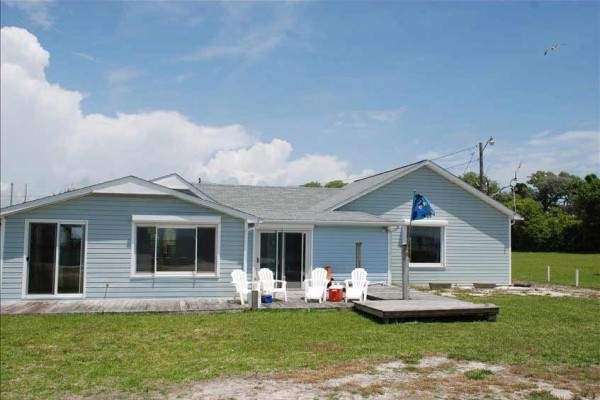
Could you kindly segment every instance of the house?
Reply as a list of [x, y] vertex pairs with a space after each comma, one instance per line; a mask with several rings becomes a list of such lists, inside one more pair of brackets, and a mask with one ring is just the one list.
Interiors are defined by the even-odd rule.
[[348, 278], [357, 261], [356, 250], [360, 249], [362, 266], [368, 270], [370, 282], [401, 283], [401, 243], [406, 233], [414, 190], [427, 196], [436, 211], [434, 218], [412, 222], [412, 258], [410, 266], [410, 283], [447, 282], [466, 284], [477, 282], [507, 284], [511, 283], [511, 222], [520, 217], [507, 208], [463, 182], [433, 162], [426, 160], [355, 181], [341, 189], [192, 184], [175, 174], [148, 181], [131, 176], [1, 209], [0, 292], [2, 300], [49, 298], [139, 298], [220, 297], [233, 296], [230, 274], [233, 269], [243, 269], [252, 280], [260, 267], [270, 268], [291, 287], [299, 287], [312, 268], [329, 264], [333, 266], [336, 281]]

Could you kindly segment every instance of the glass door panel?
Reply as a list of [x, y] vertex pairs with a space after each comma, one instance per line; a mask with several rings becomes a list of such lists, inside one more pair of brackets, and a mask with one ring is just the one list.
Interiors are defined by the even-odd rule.
[[284, 280], [285, 276], [284, 272], [285, 258], [285, 250], [284, 246], [285, 240], [283, 232], [278, 232], [277, 237], [277, 260], [276, 262], [277, 270], [275, 274], [275, 279], [280, 280]]
[[303, 279], [304, 263], [303, 239], [304, 235], [303, 233], [290, 233], [286, 232], [284, 239], [284, 251], [285, 259], [284, 257], [285, 276], [289, 286], [294, 287], [299, 287]]
[[57, 225], [50, 223], [30, 223], [28, 263], [28, 279], [27, 294], [54, 294], [55, 273], [57, 233]]
[[278, 256], [278, 237], [277, 232], [260, 232], [260, 249], [259, 268], [267, 268], [271, 270], [276, 277], [277, 272]]
[[59, 229], [59, 245], [58, 286], [57, 294], [77, 294], [83, 292], [83, 271], [85, 226], [81, 225], [61, 225]]

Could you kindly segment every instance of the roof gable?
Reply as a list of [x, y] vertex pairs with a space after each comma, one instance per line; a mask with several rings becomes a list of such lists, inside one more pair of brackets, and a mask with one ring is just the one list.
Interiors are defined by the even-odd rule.
[[335, 195], [313, 206], [311, 210], [322, 210], [326, 211], [335, 210], [342, 206], [351, 202], [391, 182], [396, 179], [421, 167], [426, 161], [422, 161], [417, 163], [401, 167], [388, 171], [357, 180], [344, 187]]
[[189, 191], [198, 197], [205, 200], [214, 201], [207, 194], [203, 192], [176, 173], [173, 173], [168, 175], [151, 180], [150, 182], [161, 185], [174, 190], [185, 190]]
[[387, 184], [413, 172], [421, 168], [426, 167], [430, 169], [496, 209], [514, 219], [518, 220], [523, 219], [519, 215], [492, 198], [476, 189], [440, 166], [429, 160], [424, 160], [417, 163], [379, 174], [356, 181], [347, 186], [347, 190], [335, 197], [319, 204], [315, 207], [324, 207], [324, 210], [335, 210]]
[[95, 189], [91, 191], [91, 193], [106, 194], [121, 194], [144, 195], [165, 195], [164, 192], [154, 187], [150, 187], [146, 186], [131, 180], [127, 180], [122, 182], [116, 182], [112, 185]]
[[217, 203], [179, 192], [176, 190], [132, 176], [121, 178], [59, 194], [42, 198], [24, 203], [3, 208], [0, 213], [2, 217], [32, 209], [62, 202], [91, 194], [98, 194], [147, 195], [170, 196], [229, 215], [254, 222], [258, 221], [257, 217], [251, 214]]

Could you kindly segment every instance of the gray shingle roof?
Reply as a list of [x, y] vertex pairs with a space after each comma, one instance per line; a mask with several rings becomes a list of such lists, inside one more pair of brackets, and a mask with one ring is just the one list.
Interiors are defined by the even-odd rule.
[[194, 185], [215, 201], [257, 216], [264, 220], [311, 222], [379, 223], [386, 225], [392, 222], [364, 212], [334, 211], [326, 211], [322, 209], [311, 209], [315, 205], [334, 196], [344, 189], [322, 188], [291, 187], [257, 186], [202, 184]]
[[367, 190], [415, 166], [418, 164], [425, 163], [425, 161], [419, 161], [419, 162], [394, 169], [381, 173], [357, 180], [342, 188], [337, 192], [317, 203], [312, 206], [310, 210], [319, 211], [326, 210]]
[[324, 188], [253, 186], [202, 184], [196, 185], [203, 193], [217, 202], [253, 215], [265, 220], [308, 222], [329, 222], [370, 223], [386, 225], [395, 223], [364, 212], [341, 211], [332, 210], [400, 177], [424, 166], [428, 167], [442, 176], [514, 219], [522, 218], [503, 205], [475, 189], [428, 159], [417, 162], [357, 180], [340, 189]]

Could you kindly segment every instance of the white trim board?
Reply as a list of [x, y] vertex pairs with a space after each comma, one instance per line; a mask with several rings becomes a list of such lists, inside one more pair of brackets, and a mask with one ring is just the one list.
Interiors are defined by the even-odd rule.
[[409, 219], [406, 219], [402, 220], [402, 225], [405, 226], [411, 225], [414, 226], [431, 226], [433, 227], [446, 226], [449, 224], [448, 220], [427, 219], [417, 220], [413, 220], [412, 223]]
[[132, 222], [137, 223], [150, 223], [154, 224], [156, 223], [160, 224], [162, 223], [185, 224], [218, 224], [222, 221], [220, 216], [187, 216], [165, 215], [132, 215]]

